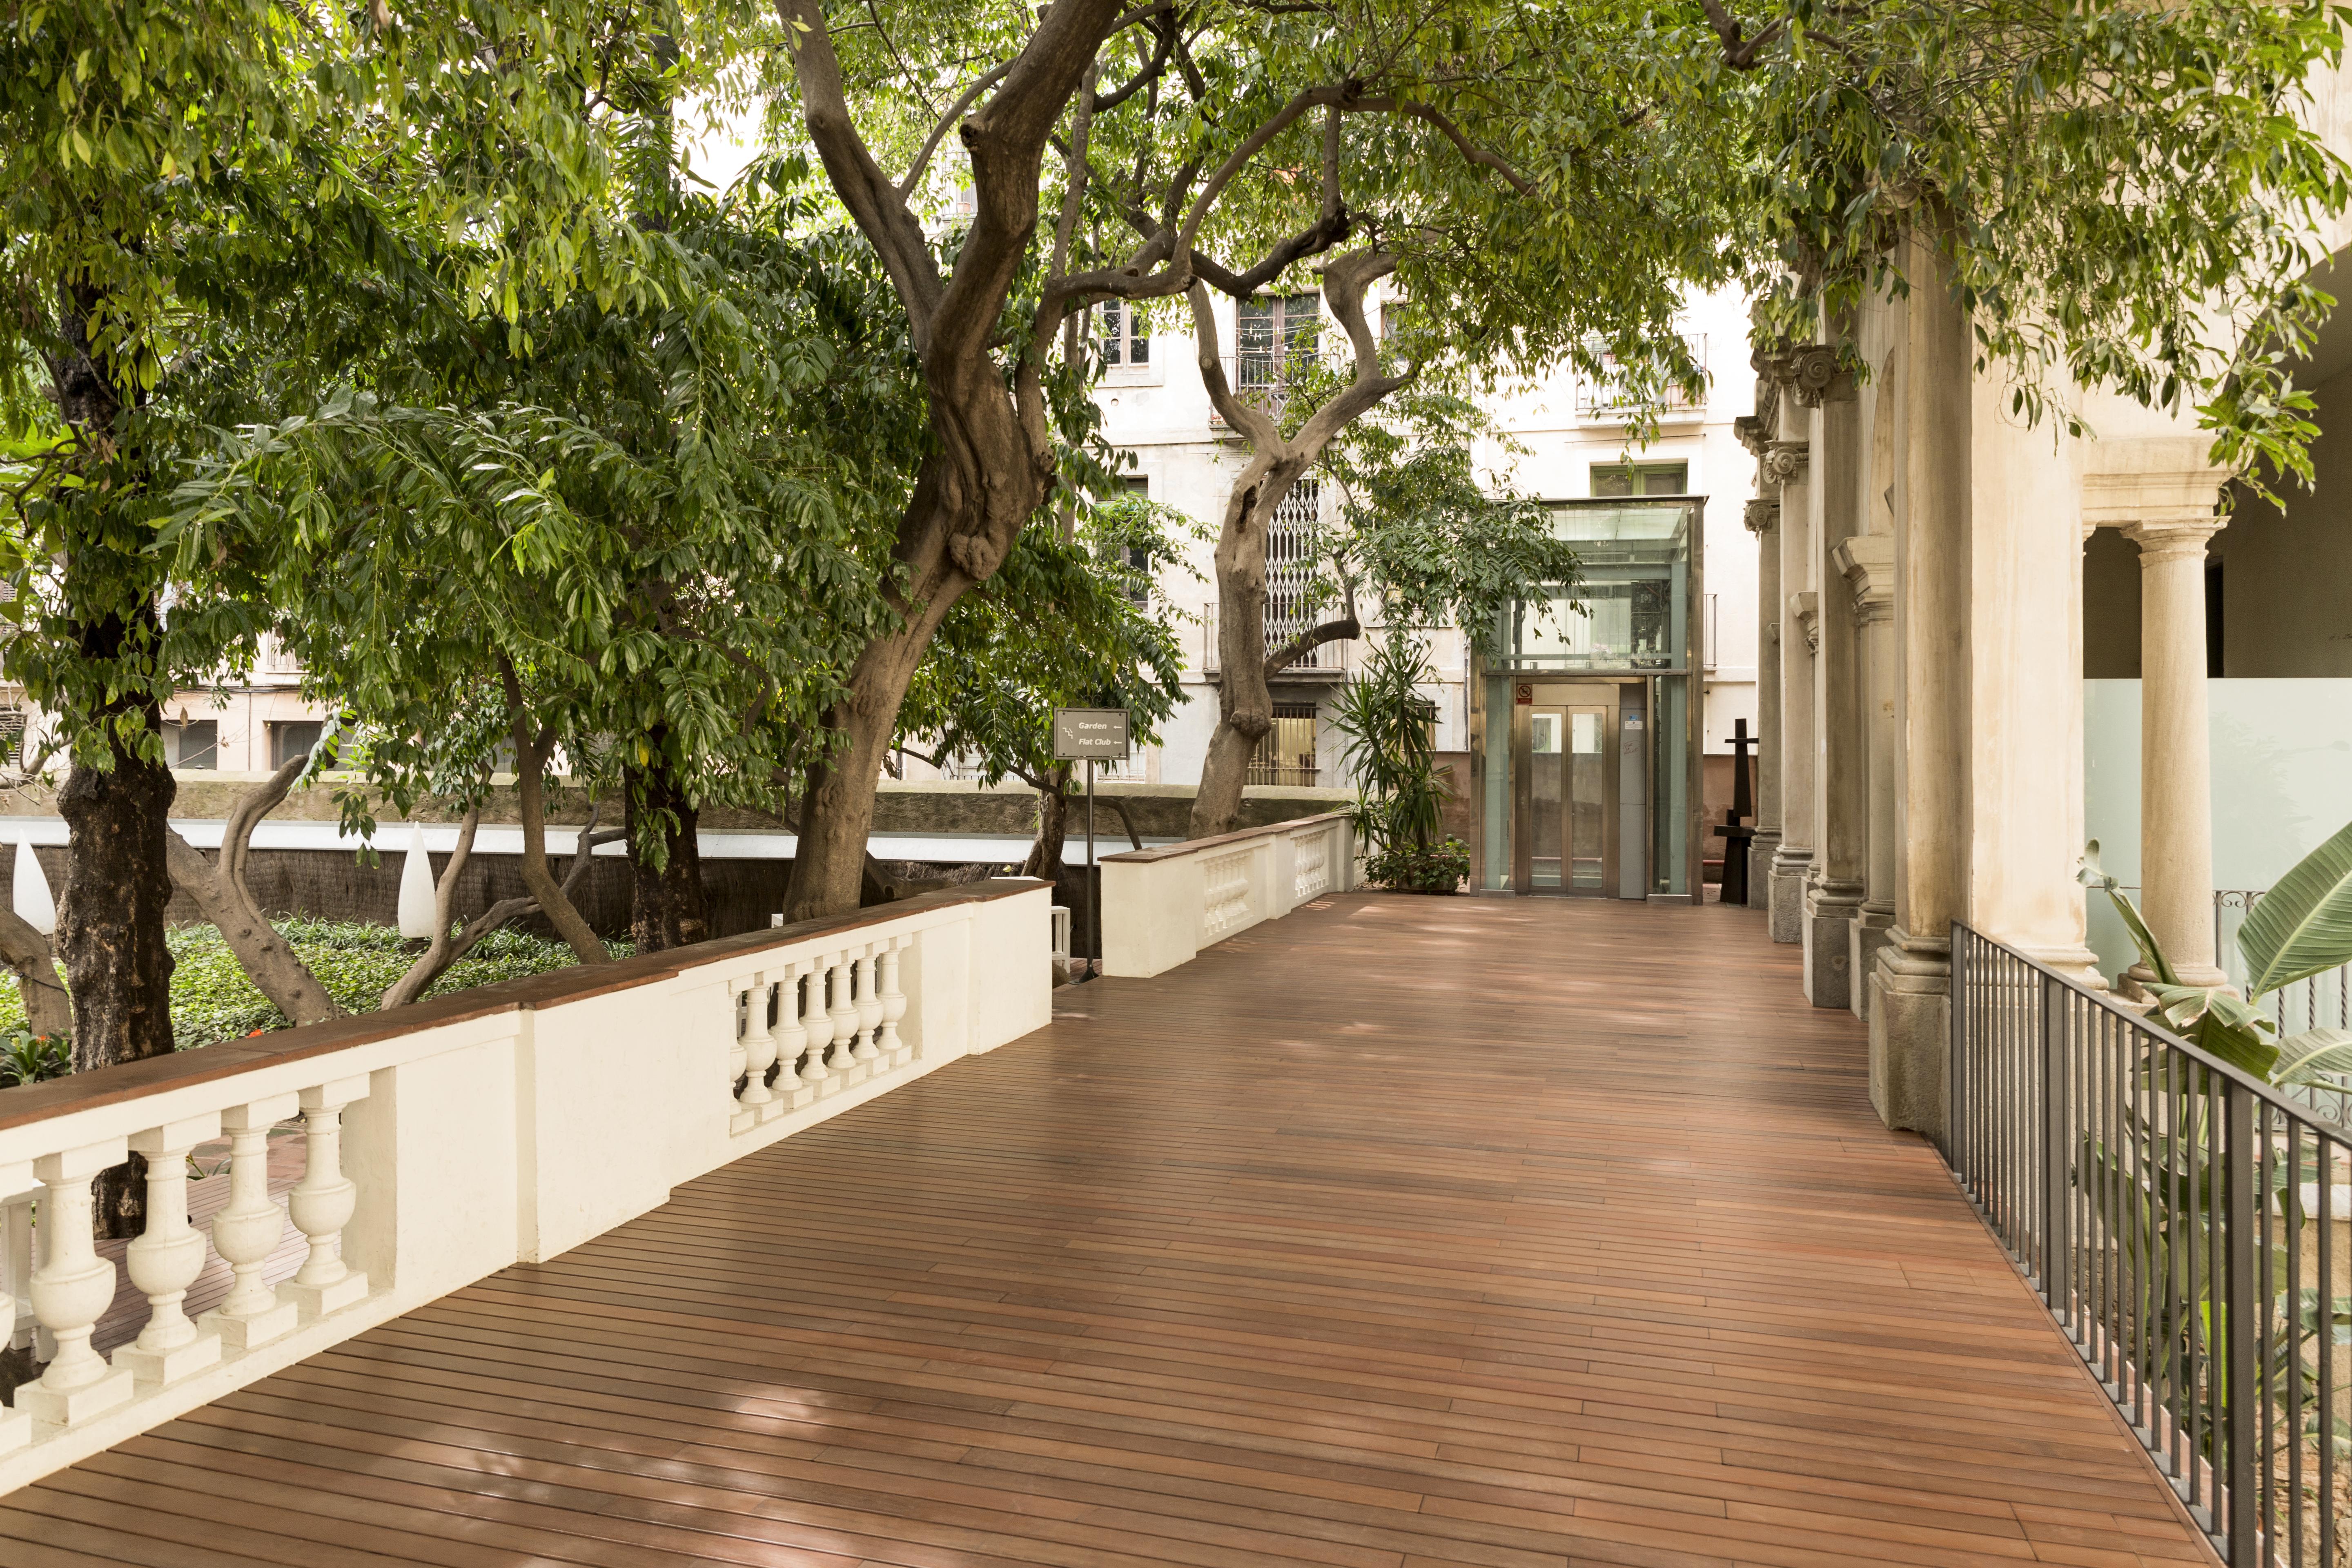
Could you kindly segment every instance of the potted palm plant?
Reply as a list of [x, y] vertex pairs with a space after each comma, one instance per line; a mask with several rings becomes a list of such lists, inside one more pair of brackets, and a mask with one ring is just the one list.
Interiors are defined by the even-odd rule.
[[1365, 845], [1364, 880], [1399, 892], [1454, 894], [1470, 869], [1467, 847], [1442, 832], [1442, 813], [1451, 794], [1434, 762], [1435, 704], [1422, 689], [1436, 679], [1425, 643], [1410, 631], [1397, 630], [1381, 643], [1344, 689], [1333, 722], [1343, 738], [1343, 759], [1357, 779], [1358, 796], [1353, 814], [1358, 840]]

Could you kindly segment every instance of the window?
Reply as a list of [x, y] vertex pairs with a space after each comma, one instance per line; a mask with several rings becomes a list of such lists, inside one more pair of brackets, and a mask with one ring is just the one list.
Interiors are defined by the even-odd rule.
[[219, 767], [217, 746], [217, 721], [165, 721], [163, 733], [167, 765], [174, 769], [197, 770], [215, 770]]
[[273, 721], [268, 726], [271, 767], [273, 771], [297, 757], [307, 755], [316, 748], [323, 731], [323, 722], [319, 721]]
[[1279, 388], [1315, 361], [1319, 324], [1319, 297], [1310, 293], [1253, 300], [1241, 305], [1236, 331], [1237, 380], [1242, 390]]
[[27, 714], [26, 710], [16, 707], [0, 708], [0, 766], [16, 766], [22, 763], [27, 731]]
[[[1319, 487], [1316, 480], [1302, 478], [1295, 482], [1287, 494], [1278, 502], [1268, 527], [1266, 551], [1265, 640], [1269, 652], [1320, 623], [1323, 605], [1319, 601], [1317, 549], [1319, 522]], [[1327, 643], [1312, 649], [1288, 668], [1300, 670], [1335, 668], [1340, 655], [1338, 644]]]
[[1312, 705], [1276, 705], [1273, 710], [1273, 727], [1260, 743], [1248, 773], [1247, 784], [1299, 786], [1312, 786], [1317, 783], [1316, 709]]
[[[1149, 549], [1142, 544], [1110, 545], [1114, 559], [1123, 554], [1124, 564], [1130, 574], [1126, 592], [1129, 601], [1139, 608], [1148, 607], [1152, 584], [1152, 562]], [[1121, 482], [1123, 490], [1139, 500], [1149, 500], [1149, 479], [1145, 475], [1123, 476]]]
[[1101, 349], [1105, 367], [1140, 366], [1150, 363], [1150, 328], [1148, 321], [1141, 320], [1133, 302], [1112, 300], [1102, 304]]
[[1591, 469], [1591, 496], [1597, 498], [1625, 498], [1687, 495], [1687, 462], [1593, 465]]

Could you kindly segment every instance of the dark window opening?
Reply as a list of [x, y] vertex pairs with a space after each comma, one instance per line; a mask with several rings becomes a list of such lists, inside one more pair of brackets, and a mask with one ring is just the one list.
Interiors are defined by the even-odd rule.
[[268, 726], [271, 764], [273, 771], [297, 757], [305, 756], [316, 749], [323, 731], [323, 722], [319, 721], [272, 721]]
[[1591, 495], [1595, 498], [1630, 498], [1687, 495], [1687, 462], [1670, 463], [1592, 465], [1591, 471]]
[[1247, 784], [1291, 786], [1314, 786], [1318, 773], [1316, 748], [1316, 708], [1312, 705], [1276, 705], [1273, 710], [1273, 728], [1261, 741], [1247, 776]]
[[165, 722], [163, 732], [167, 765], [174, 769], [195, 770], [217, 770], [219, 766], [217, 745], [217, 721]]

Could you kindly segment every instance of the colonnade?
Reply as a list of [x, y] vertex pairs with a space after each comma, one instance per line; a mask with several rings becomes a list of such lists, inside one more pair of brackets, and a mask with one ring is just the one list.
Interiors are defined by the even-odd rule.
[[2064, 435], [2053, 415], [2030, 425], [2014, 412], [2008, 377], [1976, 370], [1969, 321], [1923, 249], [1913, 247], [1908, 296], [1867, 301], [1820, 343], [1759, 349], [1757, 409], [1738, 429], [1758, 462], [1758, 494], [1745, 518], [1759, 542], [1759, 779], [1751, 901], [1766, 903], [1771, 940], [1801, 946], [1803, 990], [1815, 1006], [1848, 1008], [1869, 1022], [1873, 1101], [1890, 1125], [1935, 1131], [1942, 1123], [1950, 1002], [1950, 926], [1958, 920], [2089, 984], [2105, 985], [2084, 940], [2084, 898], [2075, 875], [2084, 842], [2082, 551], [2093, 529], [2113, 526], [2138, 542], [2143, 566], [2142, 907], [2179, 968], [2215, 983], [2203, 560], [2227, 474], [2205, 462], [2206, 440], [2156, 415], [2087, 394], [2100, 437]]

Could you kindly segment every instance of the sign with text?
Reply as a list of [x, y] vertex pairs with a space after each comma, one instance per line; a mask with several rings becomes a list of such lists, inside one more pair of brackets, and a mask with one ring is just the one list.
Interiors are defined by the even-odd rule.
[[1125, 760], [1129, 754], [1129, 711], [1117, 709], [1055, 709], [1053, 714], [1054, 757], [1056, 761]]

